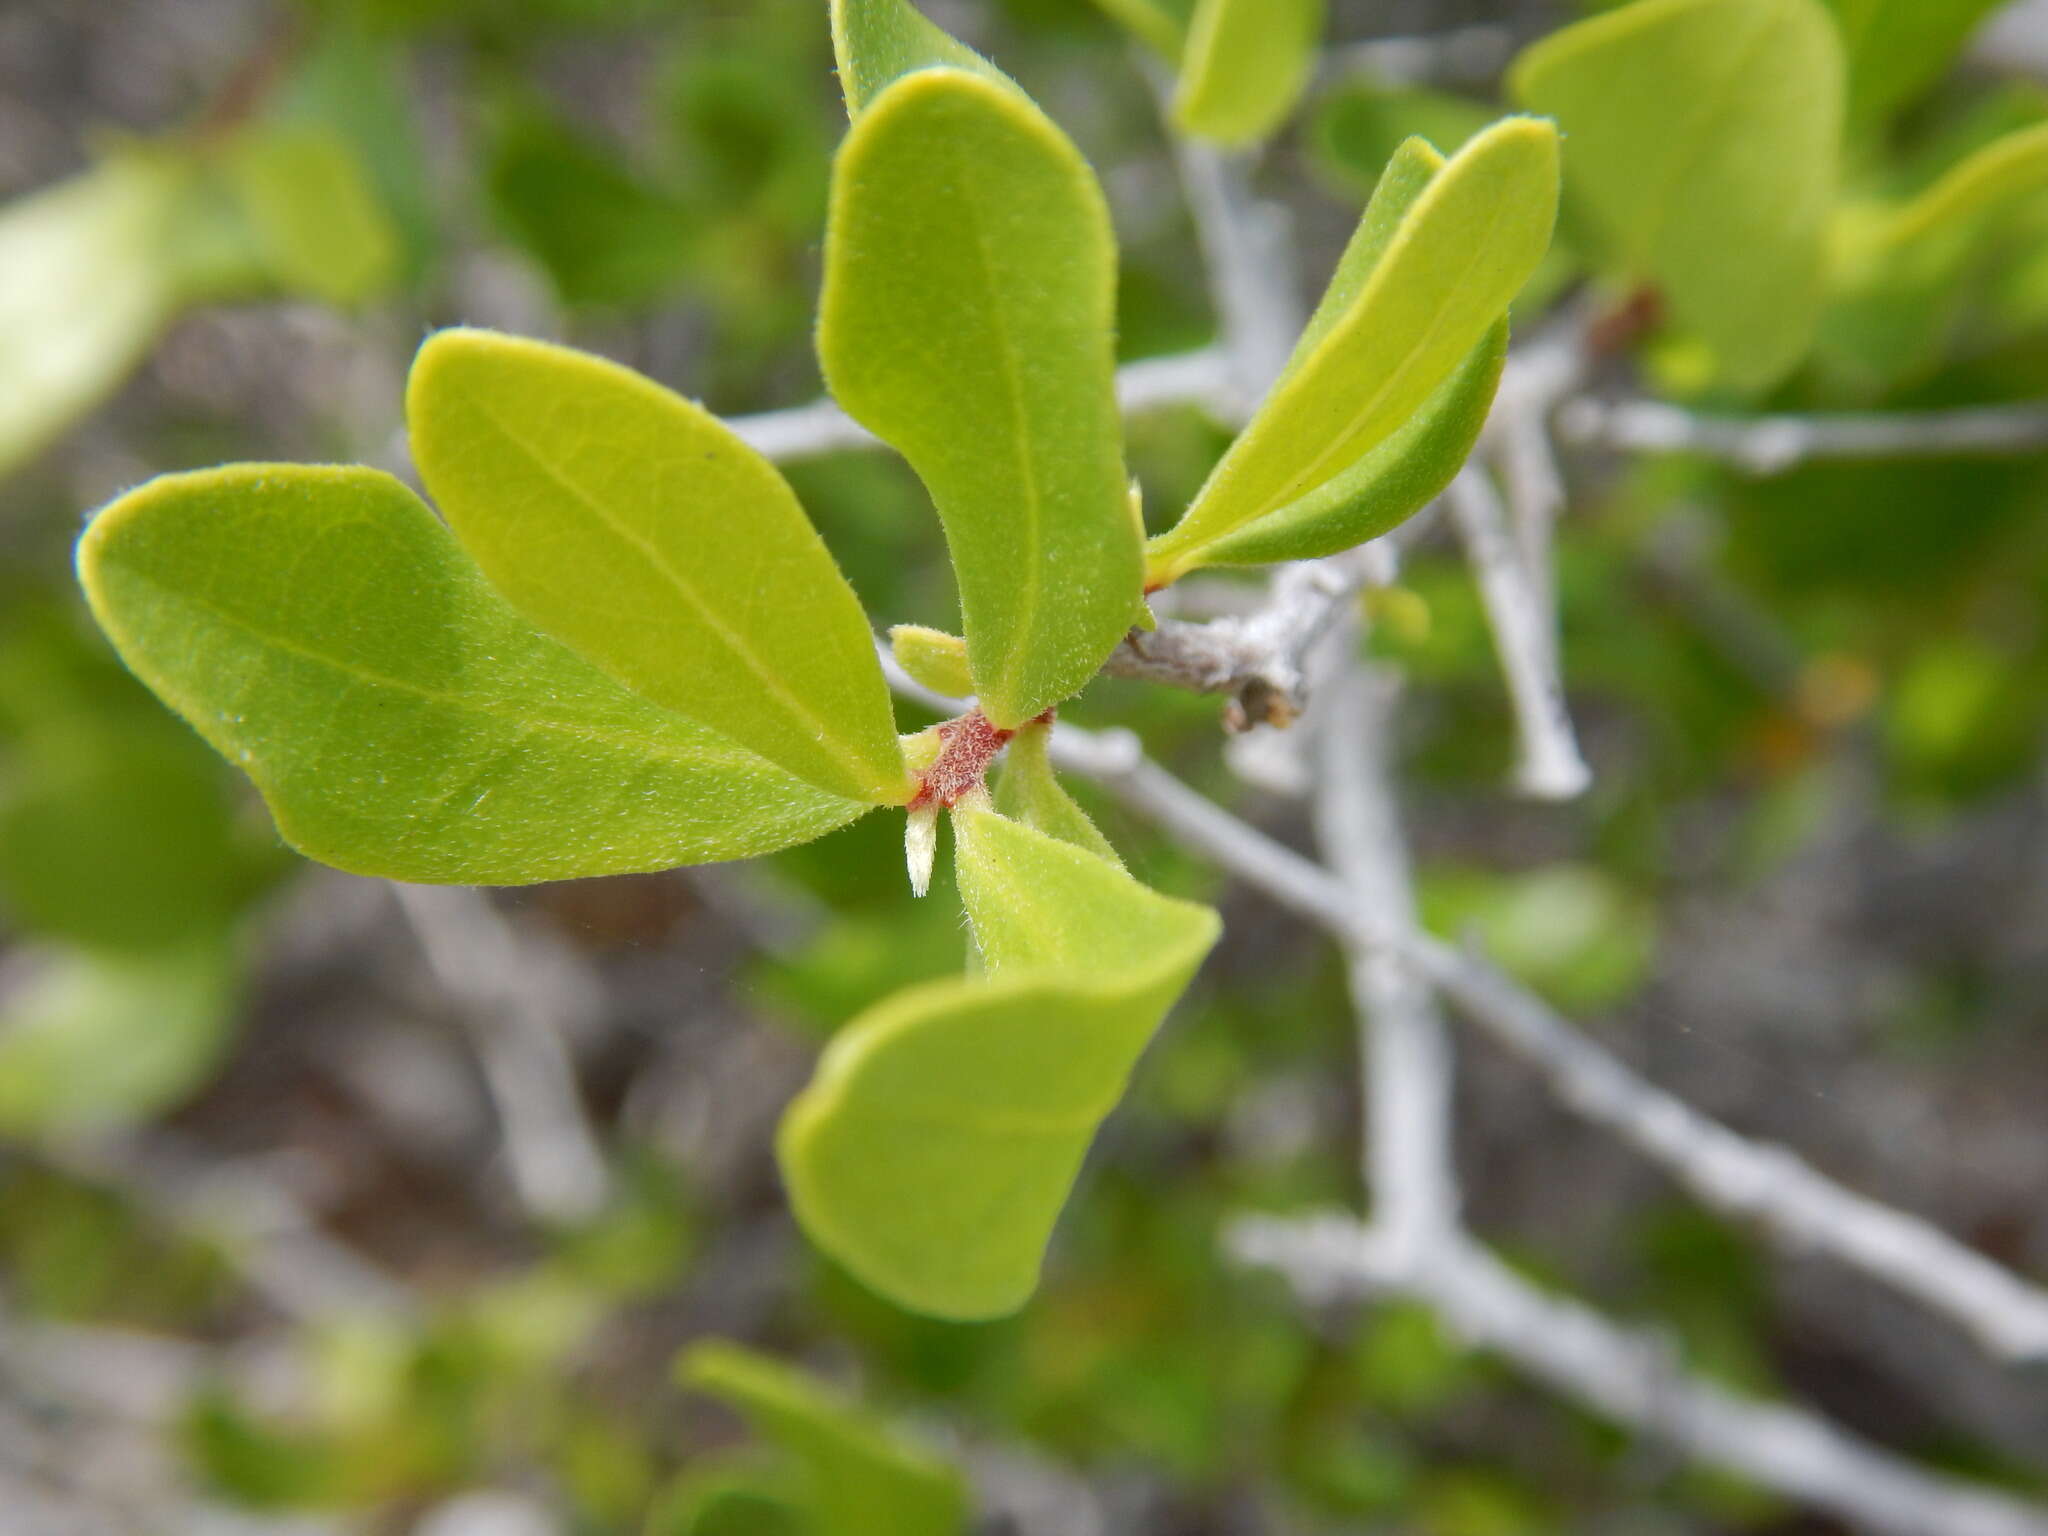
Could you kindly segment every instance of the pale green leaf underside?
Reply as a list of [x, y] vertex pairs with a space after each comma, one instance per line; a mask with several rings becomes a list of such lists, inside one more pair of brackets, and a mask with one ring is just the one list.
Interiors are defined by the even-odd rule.
[[[1151, 543], [1152, 582], [1172, 580], [1197, 562], [1201, 548], [1292, 503], [1338, 476], [1399, 430], [1436, 392], [1495, 325], [1548, 248], [1558, 197], [1558, 143], [1551, 124], [1512, 117], [1476, 136], [1420, 189], [1373, 260], [1377, 222], [1372, 209], [1334, 284], [1337, 301], [1319, 308], [1311, 339], [1215, 469], [1180, 524]], [[1427, 161], [1417, 150], [1388, 187], [1394, 201]]]
[[111, 390], [143, 354], [179, 301], [175, 275], [159, 252], [190, 174], [178, 166], [137, 156], [118, 159], [71, 181], [10, 205], [0, 216], [0, 435], [0, 475], [5, 473]]
[[959, 637], [924, 626], [906, 624], [892, 626], [889, 632], [892, 652], [897, 662], [914, 681], [948, 698], [965, 698], [973, 692], [965, 642]]
[[1503, 319], [1407, 423], [1344, 472], [1297, 501], [1202, 549], [1202, 564], [1249, 564], [1318, 558], [1349, 550], [1400, 525], [1440, 495], [1467, 461], [1487, 420], [1506, 360], [1510, 329]]
[[1947, 68], [1974, 28], [2005, 0], [1830, 0], [1844, 35], [1848, 61], [1850, 111], [1858, 120], [1874, 116], [1915, 96]]
[[1003, 816], [1092, 853], [1120, 869], [1124, 865], [1115, 848], [1059, 782], [1049, 757], [1051, 726], [1026, 725], [1007, 746], [993, 793], [994, 806]]
[[898, 80], [860, 115], [837, 156], [828, 229], [818, 348], [830, 388], [848, 412], [906, 456], [930, 490], [943, 521], [957, 579], [975, 691], [991, 720], [1011, 728], [1080, 690], [1133, 621], [1141, 585], [1140, 542], [1129, 513], [1114, 385], [1113, 324], [1115, 254], [1106, 207], [1092, 173], [1066, 138], [1016, 91], [955, 69], [928, 69]]
[[205, 1081], [226, 1043], [232, 1012], [233, 947], [219, 931], [155, 953], [117, 955], [67, 948], [25, 956], [39, 970], [0, 1000], [0, 1135], [101, 1133], [143, 1121], [174, 1105]]
[[908, 0], [831, 0], [831, 24], [836, 62], [850, 118], [857, 118], [893, 81], [918, 69], [945, 67], [966, 70], [1016, 89], [1000, 70], [924, 17]]
[[260, 787], [285, 839], [306, 855], [354, 872], [422, 882], [505, 884], [643, 870], [756, 855], [821, 835], [861, 814], [862, 804], [821, 791], [702, 726], [656, 707], [531, 628], [490, 588], [430, 511], [398, 481], [369, 469], [250, 465], [158, 478], [99, 512], [79, 545], [79, 571], [95, 614], [130, 668]]
[[1280, 128], [1294, 107], [1312, 71], [1323, 21], [1323, 0], [1198, 0], [1187, 33], [1173, 113], [1177, 125], [1190, 134], [1235, 147], [1252, 143]]
[[811, 1378], [768, 1357], [720, 1340], [693, 1347], [678, 1365], [681, 1383], [717, 1397], [745, 1416], [756, 1431], [794, 1459], [804, 1474], [799, 1485], [812, 1495], [801, 1502], [818, 1536], [954, 1536], [965, 1527], [969, 1507], [961, 1476], [944, 1462], [885, 1429], [875, 1416]]
[[898, 748], [891, 708], [864, 612], [784, 479], [715, 417], [628, 369], [567, 348], [481, 331], [453, 329], [429, 338], [414, 363], [406, 402], [413, 449], [423, 480], [458, 538], [501, 594], [531, 622], [652, 701], [698, 720], [830, 793], [880, 803], [901, 803], [913, 792]]
[[1836, 191], [1844, 84], [1840, 34], [1818, 0], [1640, 0], [1631, 6], [1570, 26], [1525, 50], [1512, 71], [1511, 86], [1523, 106], [1554, 116], [1569, 140], [1569, 194], [1605, 242], [1611, 267], [1660, 288], [1677, 322], [1713, 350], [1718, 384], [1739, 391], [1764, 390], [1798, 363], [1811, 344], [1819, 311], [1826, 230]]
[[890, 999], [845, 1027], [826, 1050], [816, 1077], [786, 1116], [777, 1145], [794, 1207], [812, 1239], [878, 1292], [919, 1311], [963, 1320], [1004, 1314], [1022, 1305], [1033, 1289], [1053, 1227], [1097, 1128], [1121, 1097], [1131, 1069], [1217, 935], [1215, 913], [1153, 893], [1102, 859], [964, 801], [954, 814], [960, 884], [989, 976], [922, 985]]

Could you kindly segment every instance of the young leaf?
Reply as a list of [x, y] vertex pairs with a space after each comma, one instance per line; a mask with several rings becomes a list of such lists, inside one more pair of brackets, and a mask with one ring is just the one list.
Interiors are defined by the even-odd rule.
[[1819, 311], [1826, 225], [1837, 189], [1843, 86], [1841, 38], [1819, 0], [1640, 0], [1563, 29], [1523, 52], [1510, 75], [1513, 92], [1528, 109], [1554, 115], [1570, 143], [1568, 192], [1606, 244], [1612, 266], [1661, 290], [1677, 322], [1705, 342], [1715, 356], [1716, 382], [1735, 391], [1761, 391], [1797, 365], [1811, 344]]
[[1323, 21], [1323, 0], [1198, 0], [1187, 35], [1173, 111], [1176, 123], [1189, 134], [1234, 146], [1248, 145], [1269, 135], [1287, 119], [1311, 74]]
[[833, 1037], [812, 1083], [789, 1108], [777, 1147], [794, 1208], [810, 1236], [869, 1286], [907, 1307], [957, 1320], [998, 1316], [1020, 1307], [1034, 1288], [1047, 1241], [1096, 1129], [1123, 1094], [1128, 1073], [1216, 937], [1218, 921], [1210, 910], [1161, 896], [1090, 854], [963, 800], [954, 813], [961, 885], [990, 976], [916, 986], [874, 1008]]
[[1292, 362], [1176, 527], [1152, 542], [1147, 570], [1151, 586], [1170, 582], [1199, 562], [1201, 548], [1281, 509], [1342, 474], [1403, 426], [1481, 343], [1545, 253], [1555, 218], [1558, 190], [1558, 137], [1548, 122], [1512, 117], [1479, 134], [1433, 176], [1427, 145], [1410, 151], [1392, 164]]
[[1113, 329], [1114, 247], [1102, 193], [1074, 146], [1014, 88], [954, 68], [914, 71], [867, 104], [841, 148], [835, 166], [819, 330], [819, 351], [829, 387], [850, 413], [903, 453], [933, 493], [957, 575], [975, 693], [996, 725], [1010, 729], [1080, 690], [1134, 620], [1142, 581], [1139, 537], [1130, 515], [1114, 386]]
[[1004, 816], [1087, 851], [1121, 869], [1123, 862], [1110, 842], [1059, 782], [1049, 758], [1051, 726], [1027, 723], [1008, 744], [992, 797], [996, 810]]
[[1978, 23], [2001, 5], [2004, 0], [1829, 0], [1841, 27], [1847, 51], [1850, 115], [1855, 121], [1867, 121], [1912, 99], [1947, 68]]
[[804, 1528], [820, 1536], [958, 1536], [968, 1520], [968, 1494], [961, 1476], [948, 1464], [881, 1426], [874, 1416], [803, 1374], [767, 1357], [720, 1340], [697, 1345], [680, 1360], [677, 1374], [684, 1384], [722, 1399], [797, 1462], [804, 1474], [798, 1484], [809, 1495], [796, 1500], [810, 1518]]
[[1316, 558], [1345, 551], [1397, 527], [1442, 493], [1470, 456], [1491, 408], [1506, 360], [1509, 325], [1503, 319], [1406, 424], [1344, 472], [1297, 501], [1222, 538], [1199, 551], [1202, 565], [1250, 564]]
[[407, 411], [419, 471], [456, 535], [500, 592], [530, 621], [654, 702], [687, 715], [836, 796], [898, 804], [915, 792], [903, 764], [871, 631], [857, 599], [779, 472], [714, 417], [627, 368], [569, 349], [474, 329], [433, 335], [418, 353], [408, 386]]
[[850, 118], [857, 119], [886, 88], [907, 73], [928, 68], [959, 68], [1009, 86], [1008, 78], [987, 61], [925, 18], [908, 0], [831, 0], [831, 24], [836, 60]]
[[893, 656], [914, 681], [949, 698], [965, 698], [973, 692], [965, 642], [958, 637], [922, 625], [895, 625], [889, 631]]
[[745, 857], [810, 839], [861, 814], [862, 804], [823, 792], [702, 726], [659, 709], [526, 625], [484, 581], [437, 519], [396, 479], [367, 469], [253, 465], [158, 478], [100, 511], [79, 543], [79, 573], [96, 616], [129, 666], [221, 753], [256, 779], [285, 839], [305, 854], [353, 872], [423, 882], [511, 884]]
[[222, 934], [216, 933], [163, 950], [123, 956], [63, 947], [30, 959], [41, 966], [23, 986], [0, 998], [0, 1132], [12, 1136], [103, 1131], [140, 1122], [174, 1105], [203, 1082], [224, 1048], [232, 1018], [233, 949]]

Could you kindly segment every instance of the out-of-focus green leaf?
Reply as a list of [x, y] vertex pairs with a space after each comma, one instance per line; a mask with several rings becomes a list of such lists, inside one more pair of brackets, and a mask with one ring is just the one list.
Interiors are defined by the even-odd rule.
[[965, 642], [958, 637], [925, 626], [905, 624], [894, 626], [889, 631], [892, 651], [897, 661], [914, 681], [949, 698], [964, 698], [974, 692]]
[[680, 282], [688, 272], [700, 226], [681, 199], [635, 172], [616, 154], [533, 104], [512, 101], [501, 106], [485, 153], [484, 180], [498, 223], [541, 263], [560, 298], [573, 305], [636, 305], [657, 299]]
[[0, 209], [0, 473], [5, 473], [113, 389], [142, 356], [180, 300], [177, 270], [164, 248], [193, 178], [189, 167], [170, 159], [137, 154], [117, 156], [89, 173]]
[[2004, 135], [1964, 159], [1918, 196], [1895, 209], [1867, 203], [1843, 208], [1837, 216], [1835, 292], [1822, 324], [1822, 361], [1844, 382], [1869, 394], [1934, 368], [1983, 279], [2002, 252], [2024, 241], [2015, 228], [2022, 216], [2048, 203], [2048, 123]]
[[767, 1357], [721, 1341], [693, 1347], [678, 1364], [682, 1384], [721, 1398], [791, 1457], [799, 1476], [792, 1486], [792, 1500], [808, 1517], [805, 1528], [819, 1536], [953, 1536], [965, 1529], [970, 1505], [964, 1480], [951, 1466], [883, 1426], [877, 1417], [809, 1377]]
[[838, 1033], [783, 1122], [777, 1146], [794, 1208], [813, 1240], [873, 1289], [912, 1309], [958, 1319], [999, 1316], [1022, 1306], [1034, 1287], [1049, 1236], [1096, 1129], [1121, 1097], [1131, 1068], [1217, 935], [1214, 912], [1153, 893], [1104, 860], [968, 800], [954, 810], [959, 879], [988, 977], [926, 984], [885, 1002]]
[[835, 162], [818, 351], [831, 390], [850, 413], [905, 455], [930, 490], [943, 520], [957, 578], [976, 695], [997, 726], [1012, 728], [1080, 690], [1128, 628], [1140, 603], [1140, 537], [1130, 511], [1114, 385], [1113, 318], [1115, 254], [1107, 210], [1093, 175], [1069, 141], [1013, 87], [953, 68], [916, 70], [866, 104]]
[[1627, 999], [1645, 979], [1654, 954], [1655, 924], [1643, 905], [1598, 868], [1576, 864], [1554, 864], [1512, 874], [1459, 868], [1428, 871], [1422, 885], [1422, 918], [1433, 932], [1474, 933], [1493, 958], [1565, 1007], [1583, 1011], [1611, 1007]]
[[1445, 153], [1454, 152], [1493, 121], [1495, 115], [1478, 101], [1434, 90], [1376, 85], [1368, 81], [1350, 81], [1320, 98], [1314, 111], [1309, 139], [1319, 166], [1343, 186], [1366, 196], [1373, 192], [1390, 161], [1406, 142], [1416, 137]]
[[857, 119], [887, 87], [907, 73], [930, 68], [950, 68], [968, 71], [1016, 89], [1002, 72], [924, 17], [908, 0], [831, 0], [831, 19], [834, 50], [850, 119]]
[[1187, 34], [1173, 110], [1175, 121], [1187, 133], [1229, 145], [1246, 145], [1266, 137], [1281, 125], [1292, 110], [1312, 71], [1323, 22], [1323, 0], [1197, 0]]
[[1291, 504], [1337, 478], [1403, 427], [1488, 335], [1547, 249], [1558, 205], [1558, 144], [1551, 124], [1512, 117], [1481, 133], [1447, 163], [1417, 140], [1392, 162], [1286, 372], [1217, 467], [1179, 524], [1150, 543], [1147, 584], [1163, 585], [1201, 563], [1205, 547]]
[[408, 387], [407, 414], [419, 471], [454, 532], [500, 592], [532, 622], [654, 702], [687, 714], [834, 795], [899, 804], [912, 794], [866, 615], [788, 486], [773, 466], [707, 412], [624, 367], [565, 348], [477, 330], [448, 330], [431, 337], [418, 354]]
[[13, 754], [0, 778], [0, 909], [30, 932], [121, 952], [158, 948], [197, 931], [221, 932], [251, 888], [250, 860], [237, 839], [217, 762], [184, 730], [160, 714], [153, 718], [84, 719]]
[[2003, 0], [1828, 0], [1840, 25], [1847, 52], [1850, 115], [1856, 120], [1867, 120], [1906, 103], [1944, 72], [1978, 23], [1999, 6]]
[[1603, 258], [1619, 275], [1658, 286], [1677, 321], [1712, 350], [1712, 383], [1737, 391], [1760, 391], [1783, 377], [1807, 353], [1818, 321], [1827, 223], [1836, 193], [1844, 84], [1840, 35], [1819, 0], [1640, 0], [1564, 29], [1527, 48], [1510, 73], [1513, 92], [1528, 109], [1553, 115], [1569, 141], [1567, 193], [1607, 247]]
[[395, 232], [348, 147], [332, 133], [311, 125], [282, 125], [242, 134], [223, 155], [223, 171], [244, 216], [249, 220], [264, 266], [278, 287], [335, 304], [358, 303], [387, 285], [396, 269], [398, 247]]
[[1095, 0], [1098, 7], [1171, 63], [1178, 63], [1184, 54], [1196, 0]]
[[216, 933], [161, 951], [124, 955], [69, 949], [29, 957], [44, 968], [11, 994], [0, 994], [0, 1134], [25, 1135], [105, 1130], [146, 1119], [174, 1104], [202, 1083], [224, 1045], [231, 1016], [232, 951], [222, 934]]
[[509, 884], [744, 857], [811, 838], [860, 814], [860, 803], [826, 794], [702, 726], [659, 709], [528, 627], [484, 582], [437, 519], [398, 481], [371, 470], [254, 465], [158, 478], [100, 511], [80, 542], [79, 571], [97, 618], [131, 668], [262, 790], [285, 838], [307, 855], [355, 872], [416, 881]]
[[1122, 860], [1111, 843], [1059, 782], [1049, 757], [1051, 725], [1026, 724], [1007, 746], [993, 794], [995, 809], [1004, 816], [1087, 851], [1122, 869]]

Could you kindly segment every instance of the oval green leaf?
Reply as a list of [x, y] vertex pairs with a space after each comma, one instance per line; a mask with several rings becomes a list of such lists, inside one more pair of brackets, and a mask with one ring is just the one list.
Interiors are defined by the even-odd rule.
[[1512, 90], [1523, 106], [1555, 116], [1569, 143], [1567, 193], [1605, 245], [1607, 264], [1623, 277], [1658, 286], [1679, 324], [1713, 351], [1716, 384], [1744, 393], [1764, 390], [1796, 366], [1811, 345], [1819, 313], [1827, 224], [1837, 191], [1844, 76], [1840, 35], [1819, 0], [1641, 0], [1564, 29], [1526, 49], [1511, 72]]
[[394, 478], [367, 469], [248, 465], [158, 478], [99, 512], [79, 544], [79, 572], [95, 615], [130, 668], [217, 749], [256, 780], [286, 840], [306, 855], [354, 872], [420, 882], [508, 884], [661, 868], [755, 855], [815, 837], [860, 815], [862, 803], [823, 792], [702, 726], [658, 708], [531, 628], [487, 585], [432, 512]]
[[1178, 63], [1183, 56], [1196, 0], [1096, 0], [1097, 7], [1170, 63]]
[[872, 1009], [834, 1036], [813, 1081], [792, 1105], [778, 1137], [778, 1152], [795, 1211], [813, 1240], [870, 1287], [907, 1308], [960, 1320], [1003, 1315], [1023, 1305], [1035, 1287], [1047, 1243], [1095, 1131], [1123, 1095], [1129, 1072], [1216, 937], [1219, 921], [1208, 909], [1158, 895], [1093, 855], [964, 800], [954, 813], [960, 881], [988, 976], [916, 986]]
[[990, 719], [1010, 729], [1080, 690], [1133, 622], [1142, 586], [1139, 536], [1130, 515], [1114, 386], [1113, 327], [1115, 256], [1107, 210], [1092, 173], [1068, 140], [1015, 89], [954, 68], [917, 70], [891, 86], [858, 117], [835, 161], [818, 352], [831, 390], [854, 417], [904, 454], [930, 490], [943, 522], [957, 578], [975, 691]]
[[626, 368], [570, 349], [473, 329], [435, 334], [419, 351], [408, 386], [407, 413], [419, 472], [456, 535], [496, 587], [528, 620], [650, 700], [698, 720], [830, 793], [877, 803], [902, 803], [914, 792], [898, 748], [891, 709], [865, 613], [787, 484], [773, 466], [707, 412]]
[[1323, 0], [1198, 0], [1188, 30], [1172, 112], [1177, 125], [1189, 134], [1231, 146], [1247, 146], [1273, 133], [1290, 115], [1312, 73], [1323, 22]]
[[1199, 549], [1292, 503], [1342, 474], [1405, 425], [1478, 346], [1543, 257], [1556, 216], [1559, 145], [1550, 123], [1511, 117], [1478, 135], [1431, 177], [1426, 146], [1396, 158], [1288, 369], [1208, 479], [1181, 522], [1150, 545], [1148, 584], [1169, 583], [1197, 563]]

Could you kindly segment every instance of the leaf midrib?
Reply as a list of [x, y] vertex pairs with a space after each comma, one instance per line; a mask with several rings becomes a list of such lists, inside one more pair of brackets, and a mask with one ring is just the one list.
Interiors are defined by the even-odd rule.
[[[488, 427], [630, 547], [638, 550], [681, 596], [687, 608], [722, 642], [735, 659], [821, 743], [837, 749], [847, 762], [866, 765], [865, 755], [813, 711], [702, 598], [698, 590], [671, 563], [659, 545], [613, 515], [562, 470], [510, 430], [479, 398], [467, 402]], [[882, 787], [877, 781], [862, 783], [862, 789], [870, 793]]]
[[[549, 734], [607, 745], [684, 766], [759, 770], [772, 766], [737, 744], [723, 751], [714, 746], [686, 749], [649, 738], [529, 715], [498, 707], [476, 696], [442, 690], [372, 670], [275, 633], [218, 604], [136, 572], [133, 578], [149, 586], [170, 607], [184, 606], [201, 609], [228, 626], [249, 635], [262, 644], [371, 685], [408, 694], [463, 712], [503, 720], [528, 733]], [[701, 730], [711, 729], [691, 721]]]

